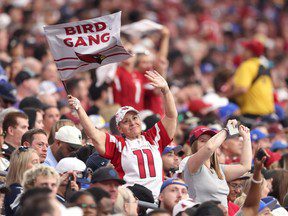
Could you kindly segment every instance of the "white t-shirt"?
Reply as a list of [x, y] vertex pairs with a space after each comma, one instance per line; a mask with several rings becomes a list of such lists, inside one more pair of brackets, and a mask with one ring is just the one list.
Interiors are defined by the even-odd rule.
[[217, 200], [221, 202], [221, 204], [228, 208], [227, 197], [229, 193], [229, 188], [227, 183], [225, 177], [224, 173], [225, 165], [220, 165], [220, 169], [222, 174], [224, 178], [223, 180], [219, 179], [215, 171], [214, 170], [210, 170], [204, 165], [201, 166], [196, 173], [191, 174], [188, 168], [188, 163], [187, 163], [184, 169], [184, 179], [188, 187], [189, 196], [197, 202], [201, 202], [200, 203], [211, 200]]
[[163, 180], [163, 165], [161, 157], [161, 154], [166, 145], [168, 145], [171, 141], [162, 123], [159, 122], [146, 132], [142, 133], [141, 138], [136, 139], [132, 140], [118, 136], [114, 136], [107, 133], [106, 136], [106, 151], [104, 157], [111, 160], [111, 164], [112, 163], [119, 174], [120, 178], [122, 178], [126, 181], [127, 185], [134, 185], [135, 183], [140, 184], [146, 187], [152, 191], [154, 198], [158, 197]]

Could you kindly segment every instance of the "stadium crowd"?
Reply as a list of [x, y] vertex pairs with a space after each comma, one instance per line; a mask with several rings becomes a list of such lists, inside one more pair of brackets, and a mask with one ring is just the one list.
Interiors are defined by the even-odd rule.
[[[37, 216], [83, 215], [91, 216], [100, 215], [155, 216], [208, 215], [213, 216], [232, 215], [288, 215], [288, 54], [288, 2], [281, 0], [124, 0], [1, 0], [0, 5], [0, 205], [2, 215]], [[133, 34], [123, 30], [121, 40], [125, 48], [133, 56], [113, 67], [105, 67], [77, 73], [74, 77], [62, 83], [44, 34], [43, 26], [85, 20], [113, 13], [122, 10], [122, 26], [148, 19], [163, 26], [159, 29], [141, 32], [145, 26], [138, 25]]]

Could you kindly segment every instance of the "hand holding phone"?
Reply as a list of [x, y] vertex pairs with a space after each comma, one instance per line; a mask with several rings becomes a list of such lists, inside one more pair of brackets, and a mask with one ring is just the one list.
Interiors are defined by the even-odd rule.
[[263, 160], [261, 159], [266, 156], [266, 159], [264, 163], [265, 163], [269, 156], [266, 151], [262, 148], [261, 148], [257, 151], [256, 156], [256, 157], [259, 161]]
[[230, 136], [236, 135], [239, 134], [238, 125], [237, 121], [235, 120], [229, 120], [227, 124], [227, 128]]

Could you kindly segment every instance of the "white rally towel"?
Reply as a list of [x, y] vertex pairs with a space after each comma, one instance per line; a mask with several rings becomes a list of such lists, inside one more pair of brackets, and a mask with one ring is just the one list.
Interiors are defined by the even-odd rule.
[[65, 80], [69, 79], [79, 72], [85, 71], [109, 64], [122, 61], [131, 57], [131, 54], [126, 51], [121, 42], [120, 37], [121, 15], [121, 11], [113, 14], [87, 20], [56, 25], [46, 26], [44, 27], [45, 35], [47, 39], [55, 62], [59, 71], [61, 80]]

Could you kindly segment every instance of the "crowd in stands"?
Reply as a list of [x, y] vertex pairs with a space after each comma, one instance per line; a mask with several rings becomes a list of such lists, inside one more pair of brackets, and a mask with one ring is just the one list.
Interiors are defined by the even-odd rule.
[[[288, 2], [279, 0], [144, 0], [1, 0], [0, 5], [0, 207], [0, 214], [10, 216], [85, 215], [167, 216], [202, 215], [215, 216], [252, 215], [288, 215], [288, 28]], [[72, 78], [62, 83], [44, 33], [43, 26], [85, 20], [113, 13], [122, 10], [121, 22], [123, 26], [146, 19], [161, 24], [161, 28], [138, 34], [121, 33], [121, 40], [125, 48], [132, 56], [114, 66], [79, 72]]]

